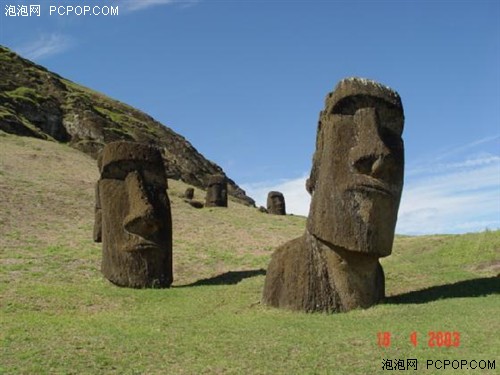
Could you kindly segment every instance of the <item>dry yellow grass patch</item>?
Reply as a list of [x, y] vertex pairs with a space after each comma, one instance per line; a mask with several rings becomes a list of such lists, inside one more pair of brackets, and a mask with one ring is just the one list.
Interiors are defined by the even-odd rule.
[[[3, 262], [14, 263], [21, 258], [33, 259], [28, 271], [44, 272], [46, 257], [50, 257], [50, 248], [66, 249], [69, 273], [77, 270], [99, 274], [100, 244], [92, 243], [92, 232], [94, 216], [94, 186], [99, 176], [95, 160], [86, 155], [67, 146], [53, 142], [10, 135], [2, 133], [0, 138], [0, 246]], [[172, 210], [174, 245], [174, 271], [175, 285], [184, 284], [230, 271], [259, 269], [267, 266], [268, 258], [273, 249], [281, 243], [299, 235], [303, 232], [305, 218], [290, 216], [285, 217], [262, 214], [257, 209], [229, 200], [229, 208], [211, 208], [195, 209], [183, 200], [182, 196], [188, 185], [179, 181], [169, 180], [169, 194]], [[195, 199], [201, 201], [205, 200], [205, 191], [195, 187]], [[15, 271], [18, 278], [21, 271]]]

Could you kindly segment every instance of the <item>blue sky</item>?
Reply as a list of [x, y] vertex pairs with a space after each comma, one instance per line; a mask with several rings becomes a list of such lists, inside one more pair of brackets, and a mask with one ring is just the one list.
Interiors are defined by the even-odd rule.
[[[318, 116], [327, 93], [344, 77], [359, 76], [374, 79], [397, 90], [402, 97], [406, 118], [404, 135], [406, 155], [405, 184], [397, 228], [400, 234], [457, 233], [500, 228], [500, 1], [336, 1], [94, 0], [1, 0], [0, 43], [70, 79], [137, 107], [184, 136], [204, 155], [218, 164], [262, 206], [269, 189], [284, 192], [289, 213], [308, 215], [309, 198], [304, 188], [304, 181], [310, 170]], [[68, 16], [48, 15], [50, 6], [119, 6], [119, 16]], [[5, 5], [40, 5], [41, 17], [10, 17], [5, 15]]]

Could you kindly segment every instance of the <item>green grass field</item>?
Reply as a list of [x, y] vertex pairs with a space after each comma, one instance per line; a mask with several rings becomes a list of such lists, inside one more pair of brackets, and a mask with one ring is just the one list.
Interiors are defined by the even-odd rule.
[[[460, 235], [440, 235], [417, 237], [397, 236], [392, 256], [382, 260], [386, 276], [386, 303], [368, 309], [333, 315], [296, 313], [261, 306], [260, 300], [267, 264], [276, 245], [303, 234], [306, 218], [297, 216], [280, 217], [259, 213], [256, 209], [230, 202], [230, 208], [195, 209], [183, 202], [180, 196], [188, 185], [169, 180], [174, 230], [174, 287], [162, 290], [138, 290], [115, 287], [100, 275], [100, 245], [92, 242], [94, 185], [98, 175], [94, 160], [66, 146], [51, 142], [0, 134], [0, 165], [1, 347], [0, 374], [356, 374], [391, 373], [381, 368], [383, 359], [417, 359], [418, 372], [433, 374], [500, 374], [500, 230]], [[460, 336], [459, 346], [438, 346], [437, 332], [457, 332]], [[453, 361], [476, 361], [477, 368], [452, 369]], [[447, 369], [425, 368], [428, 361], [450, 360]], [[378, 333], [389, 332], [391, 338], [388, 347], [379, 346]], [[410, 342], [411, 332], [417, 332], [417, 347]], [[203, 200], [204, 192], [195, 188], [195, 199]], [[434, 347], [429, 346], [429, 332], [435, 332]]]

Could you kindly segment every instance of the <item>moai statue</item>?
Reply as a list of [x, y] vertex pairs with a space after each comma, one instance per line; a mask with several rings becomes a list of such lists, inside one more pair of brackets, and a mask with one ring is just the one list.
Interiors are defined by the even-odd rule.
[[213, 175], [209, 177], [206, 196], [206, 200], [205, 207], [227, 207], [228, 203], [227, 192], [227, 178], [222, 175]]
[[280, 215], [286, 215], [285, 200], [283, 194], [280, 192], [274, 191], [272, 191], [268, 193], [267, 202], [267, 210], [269, 214]]
[[305, 311], [339, 312], [372, 306], [383, 298], [385, 291], [383, 270], [378, 259], [391, 254], [398, 209], [403, 185], [404, 159], [402, 135], [404, 120], [403, 108], [399, 95], [391, 89], [369, 80], [357, 78], [349, 78], [341, 81], [326, 99], [325, 108], [320, 114], [313, 165], [310, 177], [306, 185], [312, 197], [306, 230], [304, 235], [279, 247], [273, 255], [267, 271], [262, 302], [272, 306]]
[[105, 277], [116, 285], [136, 288], [169, 287], [173, 281], [172, 264], [172, 225], [170, 203], [167, 193], [167, 181], [163, 161], [160, 153], [155, 147], [137, 143], [120, 141], [107, 144], [104, 148], [98, 162], [101, 175], [96, 188], [96, 209], [94, 233], [94, 240], [103, 244], [103, 252], [101, 270]]
[[190, 187], [185, 190], [184, 197], [185, 199], [192, 200], [194, 197], [194, 188]]

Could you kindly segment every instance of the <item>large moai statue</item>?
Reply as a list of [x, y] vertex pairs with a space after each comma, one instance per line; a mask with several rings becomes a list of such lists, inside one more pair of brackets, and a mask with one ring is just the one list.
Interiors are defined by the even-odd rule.
[[167, 193], [167, 181], [164, 165], [160, 152], [152, 146], [138, 143], [120, 141], [107, 144], [104, 148], [98, 162], [101, 175], [96, 188], [96, 209], [94, 233], [94, 241], [103, 243], [101, 271], [107, 279], [120, 286], [139, 288], [169, 287], [173, 281], [172, 264], [172, 225], [170, 203]]
[[206, 199], [205, 207], [228, 207], [228, 198], [227, 178], [223, 175], [213, 175], [209, 177], [207, 186]]
[[357, 78], [349, 78], [341, 81], [326, 99], [325, 108], [320, 114], [312, 171], [306, 185], [312, 199], [305, 234], [279, 247], [273, 255], [267, 271], [262, 301], [270, 306], [306, 311], [342, 312], [358, 308], [366, 308], [380, 301], [385, 293], [384, 274], [378, 258], [391, 254], [398, 209], [403, 185], [404, 157], [402, 135], [404, 120], [403, 108], [399, 95], [391, 89], [373, 81]]
[[272, 191], [268, 193], [267, 202], [267, 211], [269, 214], [280, 215], [286, 215], [286, 211], [285, 200], [283, 194], [280, 192], [274, 191]]

